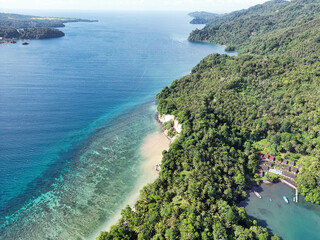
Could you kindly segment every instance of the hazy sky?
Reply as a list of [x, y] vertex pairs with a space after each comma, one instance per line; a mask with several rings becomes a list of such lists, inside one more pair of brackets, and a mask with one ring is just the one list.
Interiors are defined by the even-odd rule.
[[3, 11], [7, 9], [46, 9], [68, 9], [75, 10], [79, 9], [84, 10], [162, 10], [187, 11], [204, 10], [214, 12], [226, 12], [247, 8], [254, 5], [265, 2], [267, 0], [0, 0], [0, 10]]

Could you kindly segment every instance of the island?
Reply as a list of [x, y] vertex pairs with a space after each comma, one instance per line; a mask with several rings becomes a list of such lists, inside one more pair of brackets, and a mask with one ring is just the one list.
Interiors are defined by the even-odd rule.
[[222, 14], [211, 13], [209, 12], [201, 11], [199, 12], [195, 12], [189, 13], [189, 17], [190, 16], [194, 18], [189, 22], [192, 24], [206, 24], [213, 20], [218, 18], [222, 16]]
[[167, 133], [173, 136], [177, 133], [172, 128], [176, 122], [182, 126], [178, 136], [172, 143], [168, 151], [164, 151], [158, 179], [141, 190], [139, 199], [133, 207], [128, 206], [122, 210], [122, 218], [107, 232], [101, 232], [98, 240], [115, 239], [246, 239], [275, 240], [280, 238], [271, 233], [248, 216], [244, 208], [236, 205], [247, 197], [246, 190], [262, 181], [266, 172], [269, 179], [282, 178], [292, 185], [310, 202], [320, 205], [320, 120], [319, 116], [320, 110], [320, 2], [311, 0], [295, 0], [289, 1], [275, 0], [246, 9], [221, 16], [209, 22], [205, 28], [194, 30], [189, 37], [189, 41], [205, 41], [228, 46], [237, 49], [239, 55], [212, 54], [200, 61], [192, 70], [190, 74], [175, 81], [157, 94], [159, 116], [170, 116], [171, 121], [164, 123]]
[[65, 23], [80, 22], [97, 22], [97, 20], [92, 20], [72, 18], [43, 17], [26, 15], [14, 14], [4, 13], [0, 13], [0, 43], [9, 43], [7, 42], [15, 43], [19, 39], [41, 39], [56, 38], [66, 36], [63, 32], [55, 28], [60, 28], [65, 27]]

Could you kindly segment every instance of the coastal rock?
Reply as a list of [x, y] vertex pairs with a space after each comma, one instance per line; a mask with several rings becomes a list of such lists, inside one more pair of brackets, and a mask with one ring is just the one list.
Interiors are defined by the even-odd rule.
[[176, 120], [174, 115], [165, 114], [158, 116], [158, 118], [159, 122], [163, 124], [170, 121], [173, 121], [174, 124], [173, 125], [174, 130], [178, 133], [181, 133], [182, 129], [182, 125], [180, 124], [179, 124], [178, 120]]

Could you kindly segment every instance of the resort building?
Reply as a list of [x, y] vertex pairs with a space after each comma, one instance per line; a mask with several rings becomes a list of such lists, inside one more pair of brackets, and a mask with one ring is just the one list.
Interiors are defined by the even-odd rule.
[[290, 184], [296, 188], [297, 188], [298, 185], [293, 181], [289, 179], [285, 179], [284, 181]]
[[282, 175], [290, 179], [294, 180], [296, 177], [296, 175], [295, 174], [284, 171], [283, 170]]
[[288, 162], [285, 158], [282, 162], [284, 164], [288, 164]]
[[290, 161], [289, 164], [290, 166], [294, 166], [294, 161]]
[[260, 168], [263, 170], [268, 171], [269, 169], [269, 167], [265, 165], [260, 165]]

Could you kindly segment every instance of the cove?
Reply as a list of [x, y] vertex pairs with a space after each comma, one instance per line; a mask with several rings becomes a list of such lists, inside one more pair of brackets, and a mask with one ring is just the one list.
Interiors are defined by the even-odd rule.
[[[248, 215], [253, 219], [257, 220], [258, 224], [268, 228], [273, 234], [277, 234], [281, 239], [286, 240], [315, 239], [320, 239], [320, 206], [305, 201], [303, 196], [299, 195], [299, 202], [295, 204], [292, 200], [295, 195], [295, 191], [283, 183], [269, 184], [262, 183], [260, 186], [259, 192], [262, 197], [262, 199], [257, 198], [253, 192], [249, 192], [247, 199], [240, 203], [239, 205], [245, 208]], [[287, 196], [289, 200], [289, 204], [285, 203], [282, 197]]]

